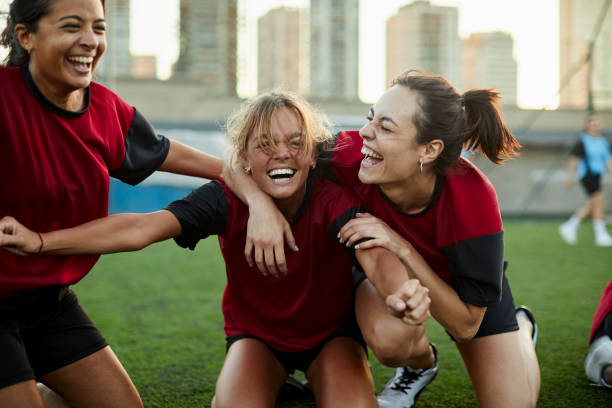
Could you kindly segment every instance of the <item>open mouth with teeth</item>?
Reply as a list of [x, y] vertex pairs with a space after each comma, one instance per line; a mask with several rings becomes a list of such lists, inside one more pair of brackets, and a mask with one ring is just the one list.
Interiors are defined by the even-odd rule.
[[87, 74], [91, 72], [92, 65], [94, 58], [90, 56], [69, 56], [67, 59], [68, 61], [75, 71], [82, 74]]
[[377, 165], [383, 161], [383, 156], [373, 150], [369, 148], [364, 145], [361, 150], [361, 153], [365, 156], [362, 161], [362, 165], [368, 167], [374, 166]]
[[294, 169], [288, 168], [279, 168], [270, 170], [267, 174], [269, 178], [273, 180], [273, 182], [280, 184], [286, 183], [291, 181], [294, 176], [296, 172]]

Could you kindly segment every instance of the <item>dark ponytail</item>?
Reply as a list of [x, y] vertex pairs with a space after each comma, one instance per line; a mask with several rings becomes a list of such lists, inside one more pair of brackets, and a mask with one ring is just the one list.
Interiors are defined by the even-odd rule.
[[[2, 64], [6, 66], [18, 66], [28, 63], [29, 59], [29, 54], [20, 44], [17, 38], [15, 30], [16, 25], [23, 24], [29, 32], [34, 33], [38, 32], [38, 24], [41, 18], [50, 13], [52, 6], [56, 0], [13, 0], [9, 6], [9, 11], [6, 18], [6, 26], [0, 37], [0, 45], [8, 48], [9, 52]], [[105, 7], [105, 0], [101, 0], [103, 8]]]
[[506, 159], [514, 157], [518, 155], [517, 150], [521, 148], [520, 144], [514, 137], [503, 122], [499, 108], [500, 95], [498, 92], [488, 89], [473, 89], [464, 93], [462, 98], [464, 103], [468, 130], [464, 144], [465, 148], [470, 149], [479, 149], [488, 159], [497, 164], [503, 163]]
[[479, 149], [493, 162], [499, 164], [506, 159], [517, 155], [516, 149], [521, 147], [504, 124], [497, 106], [499, 94], [491, 90], [471, 90], [461, 96], [445, 78], [418, 70], [411, 70], [395, 78], [392, 85], [402, 85], [417, 93], [417, 98], [420, 109], [414, 114], [413, 121], [417, 129], [416, 142], [422, 145], [436, 139], [443, 140], [444, 148], [433, 164], [434, 171], [440, 174], [457, 161], [463, 148]]

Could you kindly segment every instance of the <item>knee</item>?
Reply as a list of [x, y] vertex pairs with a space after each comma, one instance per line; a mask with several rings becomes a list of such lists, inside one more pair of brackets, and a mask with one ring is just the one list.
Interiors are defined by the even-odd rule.
[[398, 367], [406, 365], [406, 361], [409, 360], [413, 352], [414, 346], [413, 341], [406, 336], [398, 336], [390, 335], [389, 331], [381, 327], [375, 327], [372, 331], [366, 338], [369, 347], [379, 362], [384, 365], [390, 367]]

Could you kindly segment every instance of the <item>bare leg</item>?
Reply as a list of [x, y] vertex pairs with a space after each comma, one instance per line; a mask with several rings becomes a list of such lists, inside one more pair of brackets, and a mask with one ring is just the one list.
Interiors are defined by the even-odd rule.
[[34, 379], [16, 384], [0, 389], [0, 407], [5, 408], [45, 408], [43, 402], [35, 384]]
[[425, 325], [415, 326], [408, 325], [388, 312], [386, 305], [372, 284], [367, 280], [360, 284], [356, 291], [355, 310], [359, 326], [368, 345], [376, 357], [383, 365], [391, 367], [401, 367], [409, 365], [415, 368], [428, 368], [434, 365], [434, 357], [429, 345], [429, 339], [425, 332]]
[[229, 349], [224, 364], [216, 384], [216, 394], [212, 404], [213, 408], [237, 407], [246, 408], [270, 408], [274, 407], [277, 396], [287, 376], [285, 369], [278, 361], [267, 347], [261, 341], [251, 338], [247, 338], [236, 341]]
[[318, 407], [349, 408], [372, 408], [377, 406], [374, 390], [374, 382], [369, 368], [365, 350], [355, 341], [347, 337], [339, 337], [331, 340], [327, 343], [307, 370], [307, 377], [314, 392]]
[[499, 407], [535, 407], [538, 399], [540, 387], [540, 373], [537, 358], [531, 337], [531, 323], [519, 317], [520, 330], [474, 339], [464, 343], [456, 343], [465, 363], [474, 387], [480, 408]]
[[597, 192], [589, 197], [589, 202], [591, 210], [593, 220], [603, 220], [605, 213], [605, 205], [603, 195], [601, 192]]
[[61, 396], [71, 408], [142, 408], [143, 404], [137, 391], [125, 370], [109, 346], [80, 360], [41, 377], [40, 381]]

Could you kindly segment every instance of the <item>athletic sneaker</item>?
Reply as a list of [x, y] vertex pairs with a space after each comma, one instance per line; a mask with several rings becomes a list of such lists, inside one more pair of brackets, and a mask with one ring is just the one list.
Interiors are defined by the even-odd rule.
[[577, 242], [577, 228], [576, 228], [572, 226], [567, 223], [564, 223], [559, 226], [558, 231], [560, 235], [564, 242], [570, 245], [575, 245]]
[[588, 353], [585, 359], [584, 365], [587, 378], [595, 385], [601, 387], [612, 388], [612, 384], [606, 382], [603, 375], [604, 368], [608, 365], [612, 365], [612, 340], [606, 334], [596, 339], [591, 345]]
[[612, 247], [612, 238], [608, 233], [604, 231], [603, 233], [596, 233], [595, 236], [595, 242], [596, 246], [603, 247]]
[[426, 386], [433, 381], [437, 374], [438, 370], [438, 366], [437, 351], [435, 346], [431, 344], [435, 360], [434, 367], [426, 369], [414, 369], [408, 366], [397, 368], [395, 375], [387, 384], [378, 397], [378, 403], [380, 408], [409, 408], [413, 406], [417, 398]]
[[532, 325], [532, 340], [535, 349], [537, 343], [538, 333], [538, 326], [533, 313], [530, 308], [524, 305], [516, 307], [515, 314], [517, 316], [521, 313], [525, 315]]

